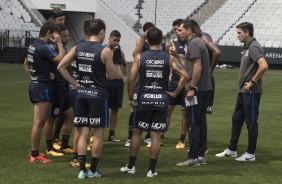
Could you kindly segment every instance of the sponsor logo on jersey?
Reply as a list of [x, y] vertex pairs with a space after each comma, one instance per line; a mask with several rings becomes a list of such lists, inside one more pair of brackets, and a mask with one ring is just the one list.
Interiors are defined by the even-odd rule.
[[34, 62], [33, 57], [32, 55], [28, 54], [27, 53], [27, 58], [29, 62], [33, 63]]
[[86, 84], [93, 84], [94, 82], [94, 80], [93, 82], [89, 76], [84, 76], [82, 81], [81, 79], [80, 81], [81, 83]]
[[162, 95], [160, 94], [144, 94], [144, 98], [150, 98], [157, 99], [161, 99], [162, 97]]
[[78, 69], [79, 71], [92, 73], [92, 66], [91, 65], [83, 64], [78, 64]]
[[144, 87], [147, 89], [161, 89], [163, 88], [159, 85], [160, 84], [156, 82], [152, 82], [151, 85], [147, 86]]
[[163, 78], [163, 76], [162, 71], [151, 70], [147, 70], [146, 73], [146, 77], [151, 78]]
[[28, 49], [28, 52], [33, 53], [34, 53], [34, 52], [36, 48], [37, 47], [33, 47], [31, 44]]
[[78, 52], [78, 56], [80, 57], [93, 58], [95, 57], [95, 53], [82, 52]]

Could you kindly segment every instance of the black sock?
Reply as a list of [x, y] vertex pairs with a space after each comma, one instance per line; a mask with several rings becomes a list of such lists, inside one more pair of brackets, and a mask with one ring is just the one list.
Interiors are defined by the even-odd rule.
[[78, 153], [77, 152], [73, 152], [73, 158], [71, 159], [78, 159]]
[[48, 151], [52, 150], [53, 148], [53, 139], [49, 139], [51, 140], [46, 140], [47, 150]]
[[160, 139], [164, 139], [164, 135], [162, 135], [161, 134]]
[[157, 164], [157, 159], [150, 159], [150, 163], [148, 171], [151, 170], [153, 174], [155, 172], [156, 162]]
[[99, 163], [99, 158], [95, 157], [92, 157], [91, 162], [90, 168], [91, 172], [94, 172], [92, 173], [96, 172], [98, 161]]
[[110, 130], [109, 133], [109, 137], [114, 136], [115, 136], [115, 130]]
[[131, 139], [132, 137], [133, 132], [134, 120], [134, 115], [133, 111], [130, 115], [129, 119], [128, 132], [128, 139]]
[[78, 155], [79, 162], [80, 166], [80, 172], [82, 169], [85, 173], [86, 171], [85, 163], [86, 161], [86, 155]]
[[179, 139], [179, 140], [184, 141], [185, 141], [186, 134], [185, 136], [185, 134], [181, 134], [180, 138]]
[[131, 169], [132, 169], [133, 166], [135, 166], [135, 164], [137, 157], [135, 156], [129, 156], [129, 162], [127, 167]]
[[31, 150], [31, 156], [34, 157], [38, 156], [39, 154], [39, 150], [34, 150], [36, 151]]
[[147, 131], [145, 138], [146, 139], [150, 138], [150, 131]]
[[62, 135], [62, 142], [61, 149], [66, 149], [68, 146], [68, 144], [70, 136], [68, 135]]

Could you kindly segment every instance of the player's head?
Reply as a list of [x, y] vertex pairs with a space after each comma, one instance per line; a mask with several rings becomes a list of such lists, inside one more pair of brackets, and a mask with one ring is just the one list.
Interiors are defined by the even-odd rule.
[[100, 42], [103, 42], [105, 38], [106, 27], [104, 21], [101, 19], [94, 19], [90, 21], [89, 26], [89, 30], [90, 36], [99, 36], [100, 38]]
[[53, 8], [50, 13], [51, 15], [51, 21], [53, 21], [53, 23], [58, 24], [64, 24], [65, 22], [65, 15], [63, 11], [59, 8]]
[[67, 45], [69, 38], [69, 33], [67, 27], [64, 25], [61, 24], [57, 25], [59, 29], [59, 34], [61, 38], [62, 43], [65, 45]]
[[241, 23], [236, 26], [237, 30], [236, 29], [237, 33], [237, 36], [240, 42], [245, 43], [247, 42], [250, 37], [253, 37], [254, 29], [253, 24], [249, 22], [244, 22], [242, 23]]
[[186, 20], [178, 26], [176, 34], [177, 34], [178, 38], [180, 38], [181, 41], [188, 41], [189, 36], [190, 36], [195, 33], [195, 30], [193, 24], [189, 21]]
[[194, 32], [198, 35], [202, 34], [201, 33], [201, 30], [199, 24], [193, 19], [189, 19], [191, 20], [188, 20], [191, 24], [194, 29]]
[[90, 33], [89, 28], [91, 19], [89, 20], [84, 21], [83, 32], [84, 30], [84, 35], [86, 36], [90, 36]]
[[42, 26], [40, 30], [39, 35], [40, 38], [45, 37], [47, 36], [48, 38], [52, 36], [53, 33], [58, 33], [59, 31], [59, 29], [57, 25], [53, 23], [48, 21], [49, 22], [45, 22]]
[[175, 22], [174, 20], [172, 24], [173, 28], [173, 29], [176, 35], [177, 35], [177, 30], [179, 26], [180, 25], [185, 21], [182, 19], [176, 19]]
[[113, 30], [110, 34], [109, 41], [109, 45], [112, 46], [119, 45], [120, 40], [121, 36], [120, 32], [117, 30]]
[[143, 32], [145, 32], [151, 28], [154, 28], [156, 26], [151, 22], [146, 22], [143, 26]]
[[147, 35], [147, 39], [149, 43], [149, 45], [160, 45], [163, 37], [163, 34], [161, 30], [157, 28], [152, 28], [148, 31]]

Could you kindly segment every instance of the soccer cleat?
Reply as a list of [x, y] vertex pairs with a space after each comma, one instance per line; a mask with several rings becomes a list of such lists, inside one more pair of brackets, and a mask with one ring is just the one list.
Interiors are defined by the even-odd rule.
[[229, 157], [227, 156], [235, 158], [237, 157], [237, 151], [232, 151], [227, 148], [228, 149], [226, 149], [222, 152], [215, 155], [217, 157], [224, 157], [226, 156]]
[[200, 163], [198, 159], [188, 159], [188, 160], [181, 162], [175, 165], [180, 166], [196, 166], [200, 165]]
[[87, 151], [92, 151], [92, 144], [88, 144], [87, 149]]
[[73, 153], [73, 149], [72, 149], [69, 147], [65, 148], [67, 149], [61, 149], [59, 150], [65, 154], [72, 154]]
[[147, 145], [151, 144], [151, 138], [148, 138], [144, 140], [144, 143], [148, 144]]
[[64, 154], [59, 151], [55, 149], [53, 149], [49, 151], [45, 151], [47, 152], [47, 155], [51, 155], [57, 157], [64, 156]]
[[89, 142], [92, 143], [93, 143], [94, 139], [94, 136], [91, 136]]
[[82, 170], [81, 170], [78, 175], [78, 179], [86, 179], [87, 175], [87, 173]]
[[39, 155], [35, 157], [31, 156], [30, 155], [29, 162], [32, 163], [50, 163], [53, 161], [49, 159], [46, 159], [43, 155], [39, 154]]
[[[40, 155], [44, 157], [46, 155], [44, 154], [39, 152], [39, 156]], [[29, 153], [28, 158], [29, 160], [31, 156], [31, 153]]]
[[128, 139], [125, 144], [124, 146], [126, 147], [130, 147], [131, 139]]
[[244, 154], [234, 160], [238, 161], [255, 161], [255, 154], [251, 154], [246, 152]]
[[179, 140], [176, 146], [176, 149], [184, 149], [185, 147], [185, 142], [181, 140]]
[[158, 175], [156, 171], [153, 173], [152, 172], [150, 169], [147, 174], [147, 177], [151, 178]]
[[90, 169], [87, 173], [87, 177], [90, 178], [98, 178], [102, 177], [102, 174], [97, 170], [93, 173]]
[[[78, 159], [72, 159], [71, 163], [70, 161], [70, 166], [75, 167], [80, 167], [80, 164]], [[91, 168], [90, 167], [90, 164], [89, 163], [85, 163], [86, 170], [87, 169]]]
[[204, 157], [198, 157], [198, 162], [199, 160], [200, 165], [204, 165], [207, 164], [206, 158]]
[[129, 167], [128, 169], [128, 164], [126, 164], [126, 166], [121, 168], [120, 171], [125, 173], [134, 174], [135, 174], [135, 166], [134, 166], [130, 169]]
[[[164, 144], [163, 140], [161, 138], [160, 142], [160, 146], [161, 148]], [[146, 146], [147, 148], [151, 148], [151, 143]]]
[[53, 147], [56, 149], [60, 149], [62, 142], [60, 139], [55, 139], [53, 142]]
[[108, 139], [108, 141], [115, 142], [119, 142], [121, 141], [114, 136], [110, 136]]

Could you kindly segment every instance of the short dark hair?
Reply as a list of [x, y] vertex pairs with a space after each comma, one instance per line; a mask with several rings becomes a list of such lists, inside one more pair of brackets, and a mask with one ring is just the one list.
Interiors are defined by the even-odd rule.
[[252, 37], [253, 37], [254, 32], [254, 28], [252, 23], [248, 22], [243, 22], [239, 24], [235, 27], [238, 28], [239, 28], [245, 32], [248, 31], [251, 38]]
[[183, 19], [177, 19], [173, 21], [172, 26], [177, 26], [181, 25], [184, 21]]
[[163, 36], [163, 34], [161, 30], [155, 27], [155, 28], [150, 29], [147, 34], [147, 38], [150, 45], [159, 45], [161, 43]]
[[39, 33], [39, 37], [43, 37], [47, 34], [48, 30], [50, 34], [51, 34], [55, 32], [59, 32], [59, 29], [57, 25], [51, 22], [48, 21], [44, 23], [41, 28]]
[[188, 21], [192, 24], [193, 28], [194, 27], [200, 28], [199, 24], [193, 19], [189, 19]]
[[85, 35], [90, 35], [89, 28], [91, 19], [89, 20], [84, 21], [84, 23], [83, 30]]
[[62, 24], [58, 24], [57, 26], [59, 30], [59, 32], [61, 32], [67, 30], [67, 27], [66, 26]]
[[110, 37], [116, 36], [117, 37], [121, 37], [121, 35], [119, 31], [118, 30], [114, 30], [110, 33]]
[[184, 28], [186, 29], [190, 28], [193, 34], [194, 32], [195, 34], [195, 25], [189, 20], [184, 20], [186, 21], [182, 21], [184, 22], [182, 23]]
[[146, 22], [143, 26], [143, 32], [144, 32], [148, 30], [153, 27], [154, 29], [155, 25], [151, 22]]
[[58, 18], [59, 17], [65, 16], [64, 12], [59, 8], [53, 8], [50, 12], [51, 17], [54, 19]]
[[90, 21], [89, 26], [89, 31], [90, 35], [97, 35], [101, 32], [100, 31], [104, 29], [105, 31], [106, 29], [106, 27], [104, 21], [101, 19], [94, 19]]

